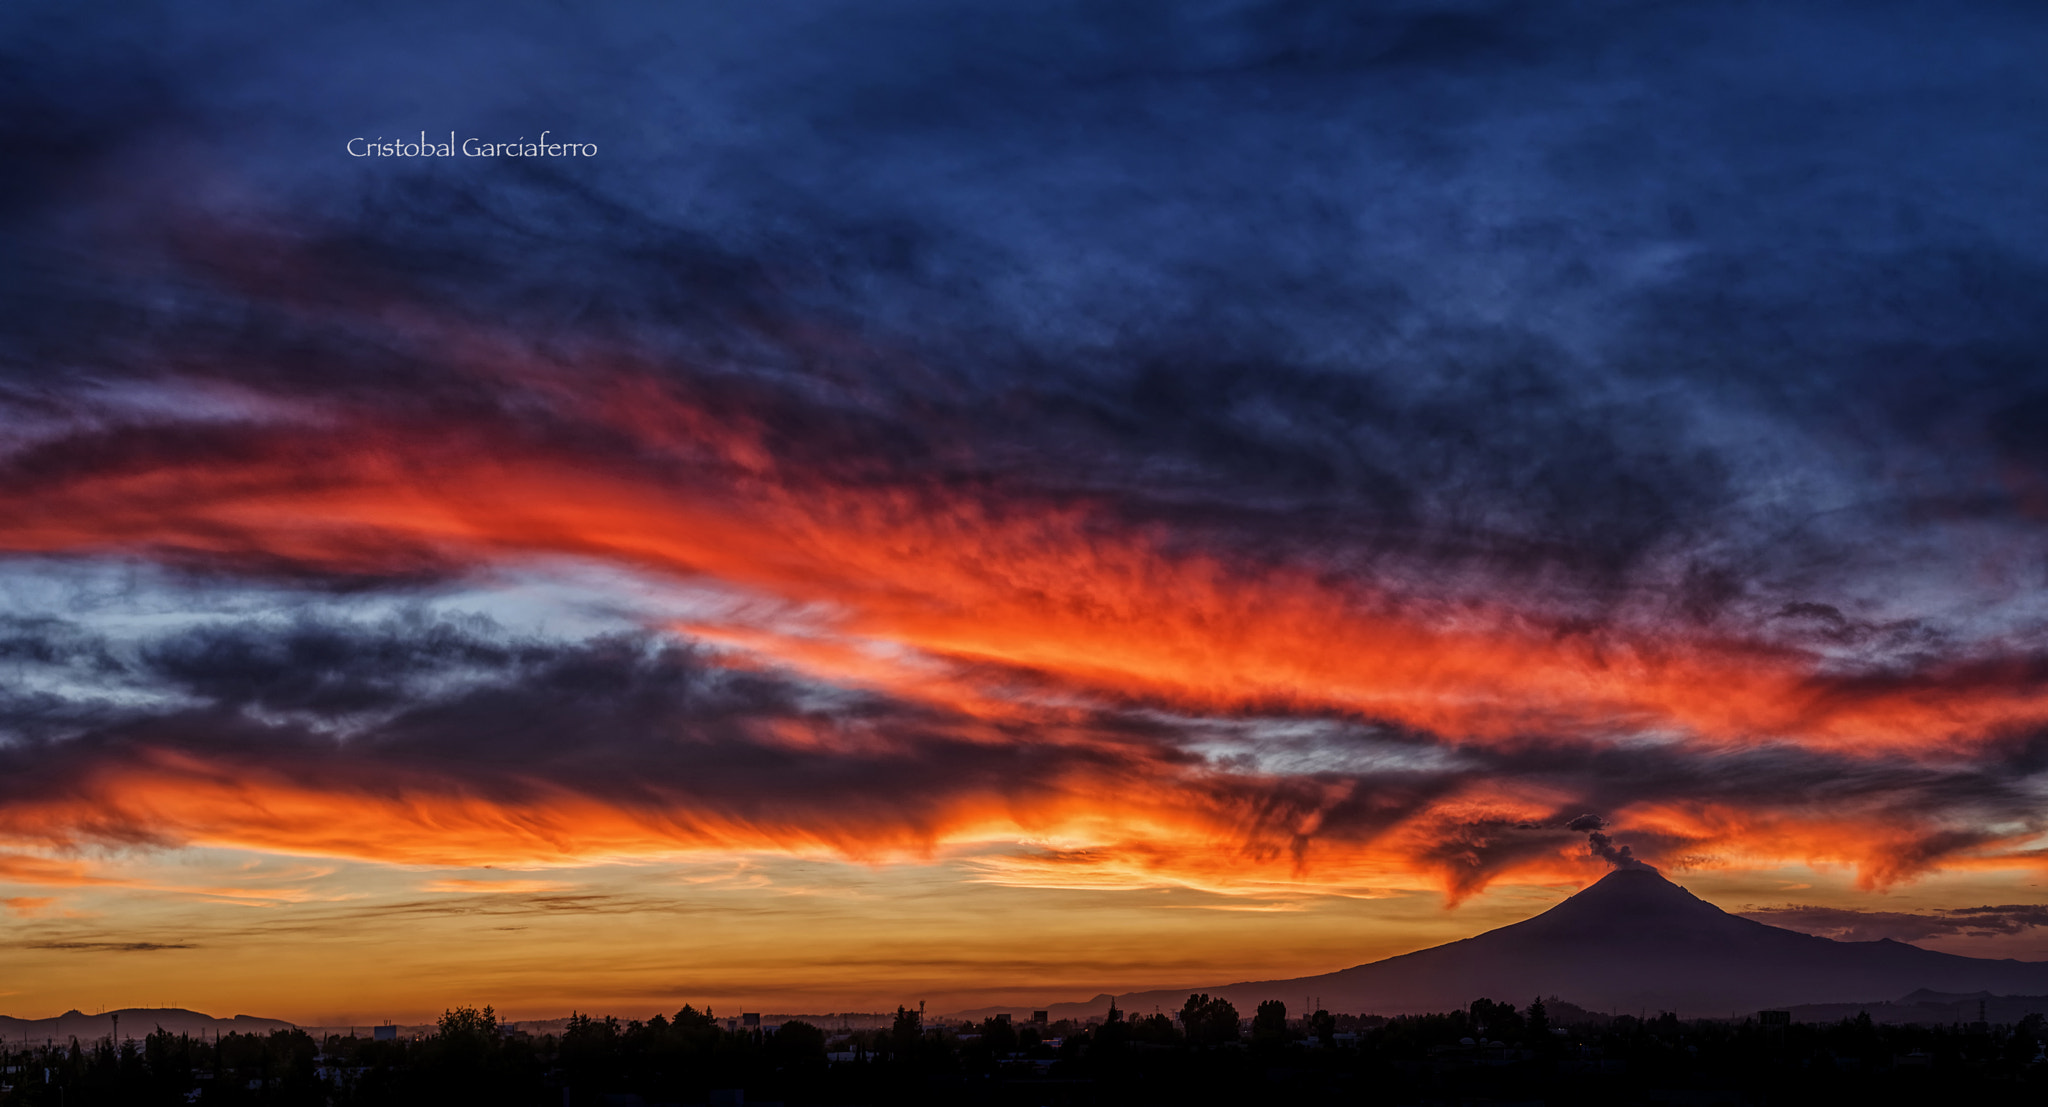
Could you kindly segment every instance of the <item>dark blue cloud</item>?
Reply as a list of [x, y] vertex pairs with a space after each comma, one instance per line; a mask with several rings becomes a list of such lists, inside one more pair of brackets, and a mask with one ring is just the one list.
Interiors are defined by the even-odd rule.
[[[1697, 518], [1785, 473], [1867, 500], [1909, 450], [1915, 496], [2009, 515], [1998, 463], [2032, 464], [2006, 427], [2040, 401], [2044, 224], [2024, 185], [2039, 174], [2042, 20], [2024, 6], [1977, 6], [1960, 17], [1917, 6], [1450, 4], [1376, 5], [815, 6], [801, 9], [356, 8], [250, 13], [188, 5], [95, 22], [53, 7], [16, 10], [8, 141], [21, 167], [6, 213], [27, 261], [7, 299], [15, 375], [163, 370], [159, 334], [181, 361], [255, 338], [320, 376], [417, 373], [370, 336], [285, 327], [177, 238], [211, 222], [283, 224], [319, 270], [314, 296], [387, 295], [500, 322], [537, 336], [603, 332], [762, 373], [838, 374], [904, 421], [1007, 401], [1017, 430], [992, 444], [1031, 456], [1072, 441], [1127, 470], [1140, 457], [1242, 499], [1363, 507], [1400, 525], [1480, 516], [1524, 539], [1591, 546], [1602, 569], [1624, 567], [1673, 527], [1662, 512]], [[540, 129], [602, 145], [592, 163], [371, 163], [340, 152], [357, 132], [538, 137]], [[847, 365], [790, 344], [791, 323], [840, 326], [866, 343]], [[171, 255], [170, 268], [135, 268], [153, 244]]]

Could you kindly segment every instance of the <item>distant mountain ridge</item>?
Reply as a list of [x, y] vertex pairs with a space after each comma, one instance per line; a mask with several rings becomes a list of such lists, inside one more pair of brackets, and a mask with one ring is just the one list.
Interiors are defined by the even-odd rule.
[[143, 1038], [160, 1027], [174, 1034], [229, 1033], [268, 1033], [274, 1030], [294, 1028], [294, 1023], [239, 1014], [231, 1018], [219, 1018], [180, 1008], [129, 1008], [89, 1015], [73, 1009], [52, 1018], [26, 1019], [0, 1015], [0, 1036], [15, 1042], [26, 1040], [33, 1044], [51, 1041], [64, 1044], [74, 1037], [85, 1042], [113, 1034], [117, 1017], [121, 1038]]
[[[1483, 997], [1523, 1004], [1538, 996], [1557, 995], [1590, 1009], [1626, 1012], [1674, 1010], [1685, 1016], [1713, 1017], [1806, 1005], [1878, 1002], [1915, 992], [2025, 994], [2048, 993], [2048, 962], [1980, 959], [1937, 952], [1894, 941], [1843, 942], [1740, 918], [1698, 898], [1650, 866], [1622, 867], [1540, 915], [1462, 940], [1318, 976], [1239, 983], [1192, 989], [1223, 996], [1245, 1013], [1267, 998], [1294, 1005], [1313, 995], [1332, 1012], [1395, 1014], [1451, 1010]], [[1191, 989], [1179, 988], [1115, 995], [1119, 1007], [1132, 1012], [1178, 1011]], [[1049, 1005], [1054, 1018], [1101, 1014], [1112, 997], [1106, 994], [1087, 1002]]]

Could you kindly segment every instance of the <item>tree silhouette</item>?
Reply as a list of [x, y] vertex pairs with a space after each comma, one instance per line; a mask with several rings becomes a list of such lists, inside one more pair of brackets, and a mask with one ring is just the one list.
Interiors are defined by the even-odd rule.
[[1130, 1021], [1133, 1040], [1156, 1045], [1170, 1045], [1182, 1036], [1175, 1028], [1170, 1016], [1163, 1014], [1155, 1014]]
[[1092, 1053], [1099, 1060], [1122, 1058], [1133, 1036], [1133, 1026], [1125, 1020], [1124, 1013], [1118, 1009], [1112, 1000], [1104, 1022], [1093, 1030], [1092, 1037]]
[[443, 1065], [452, 1070], [471, 1072], [483, 1068], [498, 1049], [502, 1041], [494, 1011], [488, 1005], [480, 1010], [468, 1005], [445, 1010], [439, 1020], [433, 1046]]
[[913, 1011], [899, 1005], [891, 1030], [891, 1048], [900, 1057], [908, 1057], [913, 1055], [922, 1033], [921, 1022], [921, 1011]]
[[1510, 1003], [1481, 998], [1471, 1004], [1470, 1013], [1475, 1035], [1503, 1039], [1521, 1037], [1525, 1025], [1521, 1013]]
[[1018, 1047], [1018, 1035], [1009, 1020], [991, 1017], [984, 1020], [979, 1029], [982, 1041], [989, 1050], [999, 1055], [1012, 1052]]
[[826, 1036], [823, 1030], [812, 1024], [801, 1020], [792, 1020], [782, 1024], [770, 1040], [770, 1051], [779, 1063], [792, 1068], [808, 1067], [823, 1063], [825, 1054]]
[[1238, 1015], [1233, 1005], [1220, 996], [1213, 998], [1206, 994], [1192, 994], [1182, 1008], [1182, 1025], [1191, 1043], [1205, 1045], [1237, 1040], [1239, 1036]]
[[445, 1010], [438, 1023], [438, 1036], [447, 1039], [496, 1040], [498, 1036], [498, 1021], [492, 1008], [488, 1005], [480, 1010], [473, 1007], [463, 1006]]
[[716, 1030], [716, 1021], [710, 1009], [699, 1012], [691, 1005], [686, 1004], [675, 1015], [671, 1025], [678, 1031], [697, 1032], [708, 1032]]
[[1253, 1041], [1270, 1042], [1284, 1041], [1286, 1037], [1286, 1006], [1282, 1000], [1268, 1000], [1259, 1003], [1253, 1018], [1251, 1030]]

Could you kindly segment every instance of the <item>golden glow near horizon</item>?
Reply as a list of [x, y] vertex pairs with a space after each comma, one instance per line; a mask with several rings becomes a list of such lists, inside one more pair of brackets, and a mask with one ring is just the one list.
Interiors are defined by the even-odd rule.
[[[251, 1014], [320, 1026], [425, 1021], [453, 1003], [492, 1004], [511, 1018], [556, 1018], [573, 1009], [641, 1018], [688, 1002], [722, 1011], [876, 1011], [925, 1000], [933, 1011], [1085, 1000], [1098, 994], [1312, 975], [1456, 939], [1542, 911], [1576, 889], [1576, 883], [1501, 883], [1449, 910], [1439, 888], [1395, 887], [1333, 896], [1312, 885], [1235, 896], [1181, 886], [1110, 889], [1042, 888], [988, 882], [985, 855], [878, 866], [761, 855], [541, 869], [432, 869], [197, 849], [107, 856], [72, 864], [65, 882], [10, 887], [40, 893], [8, 918], [12, 944], [0, 1012], [42, 1018], [69, 1009], [178, 1006], [218, 1015]], [[1846, 871], [1793, 868], [1768, 872], [1671, 874], [1730, 911], [1761, 901], [1869, 907]], [[1883, 908], [1906, 912], [1963, 900], [2006, 901], [2029, 892], [2009, 879], [1961, 874], [1930, 879], [1886, 898]], [[2039, 933], [1990, 940], [1946, 939], [1921, 944], [1976, 956], [2048, 957]]]

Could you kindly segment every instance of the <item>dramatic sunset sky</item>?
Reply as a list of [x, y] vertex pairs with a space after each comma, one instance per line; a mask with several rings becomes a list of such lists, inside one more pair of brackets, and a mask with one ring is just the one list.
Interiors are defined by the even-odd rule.
[[[1322, 972], [1468, 935], [1540, 911], [1607, 871], [1569, 820], [1603, 815], [1615, 840], [1716, 904], [1817, 933], [2048, 960], [2048, 17], [2037, 3], [922, 3], [798, 4], [6, 5], [0, 34], [0, 1014], [161, 1004], [323, 1023], [422, 1018], [464, 1001], [529, 1018], [602, 1011], [937, 1009]], [[595, 158], [353, 158], [350, 139], [537, 140], [544, 129]]]

